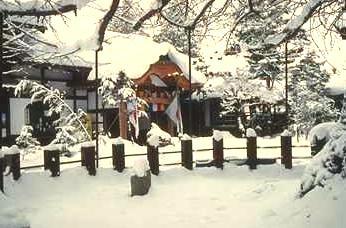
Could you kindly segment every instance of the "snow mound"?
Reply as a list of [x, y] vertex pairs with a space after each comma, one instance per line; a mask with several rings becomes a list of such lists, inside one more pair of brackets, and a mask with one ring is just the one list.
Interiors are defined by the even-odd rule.
[[332, 134], [338, 134], [338, 132], [341, 132], [346, 130], [346, 126], [344, 124], [337, 122], [324, 122], [326, 123], [322, 123], [315, 126], [311, 129], [308, 135], [308, 140], [312, 146], [313, 145], [316, 144], [317, 140], [323, 140], [323, 139], [327, 141], [331, 138]]
[[317, 186], [325, 186], [325, 182], [336, 174], [341, 173], [342, 177], [346, 175], [345, 169], [346, 145], [346, 132], [340, 132], [337, 135], [335, 131], [330, 139], [323, 148], [311, 161], [307, 166], [302, 177], [299, 195], [303, 196]]

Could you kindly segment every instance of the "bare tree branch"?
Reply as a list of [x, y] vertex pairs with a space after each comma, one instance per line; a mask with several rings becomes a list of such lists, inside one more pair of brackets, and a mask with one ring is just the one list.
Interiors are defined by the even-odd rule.
[[101, 21], [98, 33], [99, 37], [98, 36], [99, 49], [97, 50], [102, 50], [102, 44], [104, 40], [105, 31], [106, 31], [108, 25], [115, 13], [118, 8], [120, 0], [113, 0], [110, 8]]
[[145, 21], [149, 19], [155, 15], [160, 13], [165, 6], [171, 1], [169, 0], [161, 0], [162, 3], [160, 7], [156, 9], [153, 9], [148, 12], [143, 16], [139, 19], [133, 27], [133, 29], [137, 31], [142, 25]]

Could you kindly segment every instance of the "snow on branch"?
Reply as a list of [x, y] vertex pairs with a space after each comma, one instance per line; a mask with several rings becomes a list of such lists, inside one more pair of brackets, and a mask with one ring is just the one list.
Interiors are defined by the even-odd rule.
[[307, 3], [306, 3], [300, 15], [297, 16], [290, 21], [286, 26], [281, 33], [269, 36], [264, 42], [265, 44], [270, 45], [278, 45], [292, 38], [299, 30], [312, 16], [317, 10], [317, 9], [325, 3], [330, 1], [320, 0], [311, 0]]
[[177, 27], [183, 28], [189, 30], [194, 30], [197, 24], [201, 18], [205, 13], [210, 6], [216, 1], [214, 0], [209, 0], [203, 7], [202, 9], [197, 15], [192, 22], [185, 24], [181, 24], [174, 21], [170, 19], [160, 11], [160, 16], [164, 19], [170, 24]]
[[63, 98], [64, 94], [62, 94], [59, 90], [55, 89], [56, 90], [49, 89], [39, 83], [28, 80], [23, 80], [18, 83], [15, 89], [15, 96], [21, 96], [22, 94], [26, 94], [31, 95], [31, 103], [35, 102], [40, 101], [45, 104], [49, 105], [48, 115], [58, 114], [61, 117], [54, 123], [58, 125], [58, 133], [56, 139], [55, 138], [51, 144], [62, 143], [69, 145], [71, 145], [88, 140], [91, 141], [91, 137], [88, 132], [82, 121], [86, 118], [86, 114], [81, 110], [76, 113], [72, 110], [70, 106], [65, 102]]
[[152, 4], [151, 9], [143, 16], [139, 19], [133, 27], [134, 30], [138, 30], [142, 25], [145, 21], [149, 19], [155, 15], [160, 13], [165, 6], [171, 1], [169, 0], [156, 0], [155, 3], [157, 4]]
[[27, 16], [44, 17], [58, 15], [72, 11], [73, 11], [76, 13], [77, 8], [76, 5], [72, 4], [68, 4], [70, 5], [66, 5], [58, 7], [53, 7], [50, 9], [44, 9], [42, 10], [34, 8], [25, 10], [5, 10], [1, 11], [6, 15], [11, 16]]

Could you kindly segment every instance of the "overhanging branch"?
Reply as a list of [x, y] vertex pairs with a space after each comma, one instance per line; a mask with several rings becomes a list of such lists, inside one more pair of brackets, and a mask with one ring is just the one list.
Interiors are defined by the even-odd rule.
[[72, 11], [76, 12], [77, 8], [76, 5], [72, 4], [68, 4], [70, 5], [65, 5], [60, 7], [49, 9], [51, 10], [40, 10], [34, 9], [24, 10], [18, 11], [20, 10], [9, 11], [5, 10], [2, 12], [6, 15], [11, 16], [30, 16], [43, 17], [57, 15], [64, 13], [66, 13]]

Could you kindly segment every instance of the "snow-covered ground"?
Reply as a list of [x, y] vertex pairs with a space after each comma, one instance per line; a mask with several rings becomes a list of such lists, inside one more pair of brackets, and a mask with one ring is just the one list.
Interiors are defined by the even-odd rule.
[[[5, 177], [5, 196], [0, 195], [0, 227], [22, 227], [29, 224], [31, 228], [48, 227], [137, 227], [226, 227], [308, 227], [323, 228], [327, 227], [340, 228], [346, 225], [346, 217], [341, 215], [346, 201], [344, 181], [337, 177], [328, 181], [333, 183], [324, 188], [317, 188], [301, 199], [296, 198], [301, 176], [308, 160], [294, 160], [293, 170], [287, 170], [279, 164], [258, 166], [257, 170], [251, 171], [245, 166], [238, 166], [233, 163], [226, 163], [223, 171], [215, 168], [196, 168], [191, 172], [179, 166], [167, 166], [161, 167], [160, 176], [152, 176], [152, 186], [148, 195], [141, 197], [130, 197], [130, 177], [132, 173], [131, 169], [125, 169], [124, 173], [119, 173], [110, 168], [110, 161], [102, 160], [96, 176], [91, 176], [81, 167], [62, 166], [61, 177], [51, 178], [50, 173], [37, 169], [23, 171], [21, 179], [15, 183], [10, 176]], [[211, 138], [194, 138], [194, 149], [211, 147]], [[245, 145], [244, 139], [237, 139], [230, 137], [225, 137], [225, 146], [241, 147]], [[145, 152], [145, 147], [137, 147], [126, 141], [126, 153], [140, 153]], [[258, 140], [258, 146], [280, 145], [279, 138]], [[269, 150], [259, 151], [259, 156], [275, 157], [280, 154], [280, 149]], [[310, 154], [310, 148], [294, 148], [293, 153], [296, 157]], [[230, 150], [224, 156], [243, 157], [242, 151]], [[211, 158], [211, 152], [194, 154], [196, 159]], [[161, 162], [171, 162], [174, 158], [168, 158], [163, 155], [159, 158]], [[161, 151], [175, 149], [180, 146], [176, 145], [161, 149]], [[101, 147], [105, 155], [111, 150]], [[127, 160], [127, 166], [131, 166], [132, 162]], [[299, 143], [306, 145], [306, 140]], [[297, 146], [297, 141], [292, 143]]]

